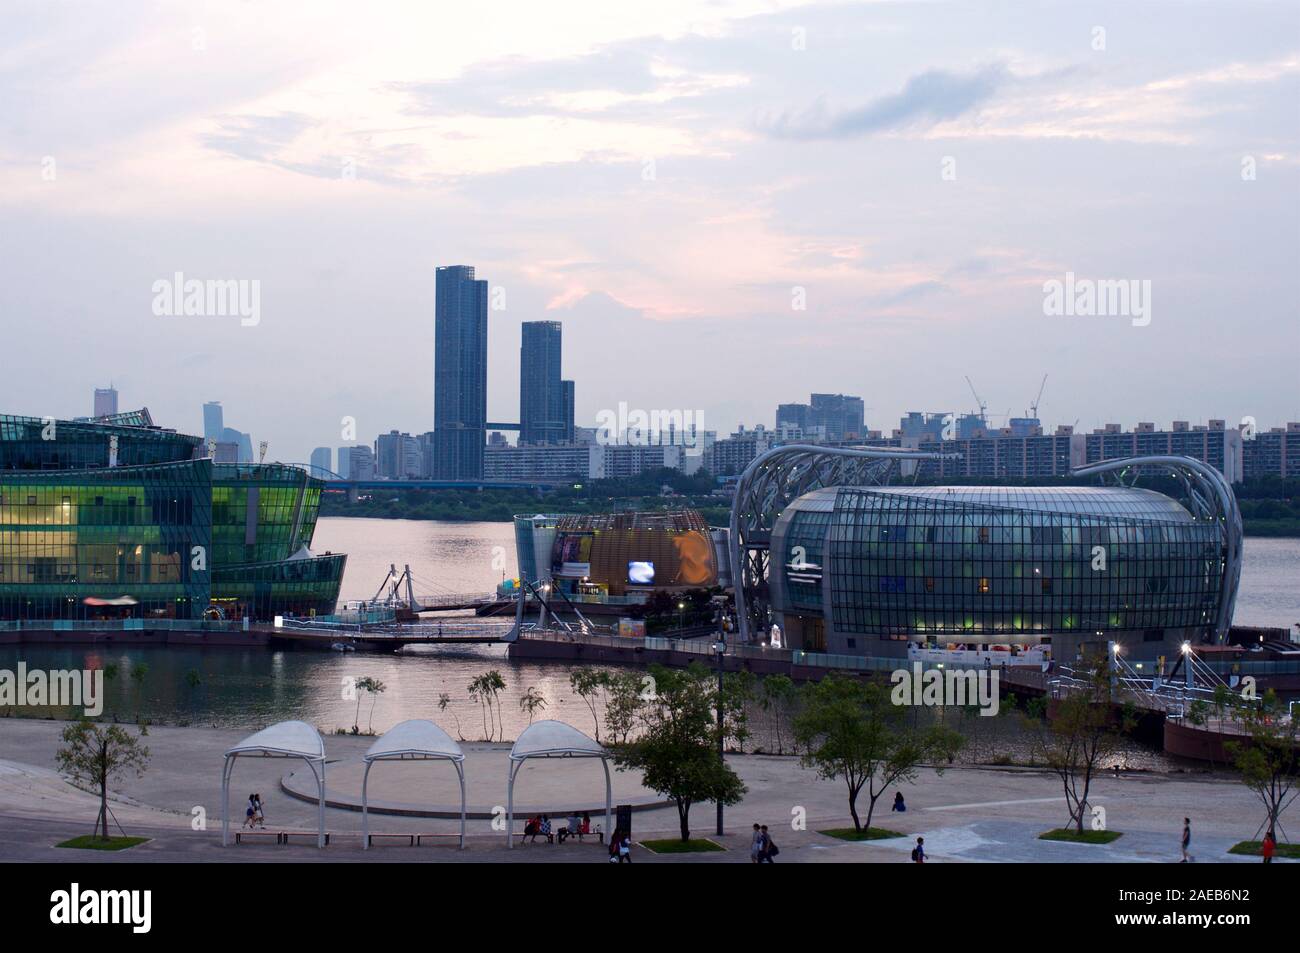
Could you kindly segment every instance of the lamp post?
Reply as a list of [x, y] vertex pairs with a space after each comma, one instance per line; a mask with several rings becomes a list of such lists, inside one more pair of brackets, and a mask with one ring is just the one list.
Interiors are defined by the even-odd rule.
[[[721, 610], [720, 607], [715, 615], [718, 631], [717, 637], [712, 646], [717, 660], [717, 703], [718, 749], [720, 765], [725, 765], [725, 742], [723, 696], [723, 660], [726, 650], [726, 641], [721, 626]], [[724, 820], [724, 808], [720, 799], [716, 804], [717, 817], [716, 832], [718, 836], [723, 836]]]

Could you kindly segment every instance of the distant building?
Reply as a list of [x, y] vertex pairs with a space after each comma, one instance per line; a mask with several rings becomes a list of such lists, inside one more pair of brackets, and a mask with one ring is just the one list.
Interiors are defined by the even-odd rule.
[[105, 388], [95, 388], [94, 393], [94, 417], [115, 416], [118, 412], [118, 393], [113, 386]]
[[563, 442], [568, 443], [574, 442], [575, 436], [575, 409], [576, 405], [575, 390], [575, 382], [571, 380], [562, 380], [561, 385], [563, 412], [565, 427]]
[[559, 321], [534, 321], [523, 323], [520, 359], [520, 444], [564, 443], [567, 429], [565, 410], [564, 388], [561, 376], [562, 329]]
[[515, 445], [490, 443], [484, 451], [484, 479], [498, 481], [586, 479], [598, 476], [594, 454], [599, 448], [594, 444], [583, 444]]
[[419, 440], [406, 433], [394, 430], [377, 437], [375, 444], [375, 464], [377, 476], [390, 479], [417, 479], [423, 476], [423, 457]]
[[865, 437], [864, 404], [860, 397], [837, 394], [812, 394], [808, 404], [778, 404], [776, 419], [777, 431], [798, 429], [807, 438], [819, 433], [823, 442], [839, 443]]
[[203, 436], [206, 441], [222, 441], [225, 429], [222, 404], [218, 401], [211, 401], [203, 404]]
[[1257, 433], [1247, 439], [1243, 433], [1243, 474], [1246, 479], [1266, 477], [1300, 477], [1300, 422], [1288, 422], [1284, 428], [1273, 428], [1266, 432]]
[[312, 476], [321, 479], [333, 479], [332, 452], [329, 447], [318, 447], [311, 452], [310, 461]]
[[739, 475], [758, 456], [776, 445], [775, 434], [760, 425], [747, 432], [742, 425], [739, 430], [726, 439], [714, 441], [705, 454], [704, 466], [714, 477]]
[[479, 480], [483, 475], [483, 459], [486, 436], [488, 282], [475, 279], [475, 269], [470, 266], [442, 266], [436, 272], [435, 332], [435, 476], [440, 479]]
[[368, 481], [376, 478], [374, 453], [370, 447], [362, 445], [340, 448], [340, 473], [352, 481]]

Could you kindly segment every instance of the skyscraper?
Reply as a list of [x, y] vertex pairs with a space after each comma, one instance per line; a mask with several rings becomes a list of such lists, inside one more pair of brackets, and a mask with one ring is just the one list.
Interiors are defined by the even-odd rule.
[[435, 335], [435, 472], [438, 479], [482, 480], [486, 431], [488, 282], [476, 279], [473, 266], [442, 266], [436, 272]]
[[312, 476], [322, 479], [330, 479], [332, 471], [331, 461], [332, 457], [331, 447], [318, 447], [311, 452], [310, 461]]
[[210, 401], [203, 404], [203, 433], [205, 441], [219, 441], [223, 439], [224, 424], [223, 409], [220, 401]]
[[565, 438], [566, 424], [563, 385], [561, 379], [562, 330], [560, 322], [554, 321], [523, 322], [520, 368], [520, 444], [562, 443]]
[[563, 418], [565, 422], [565, 430], [564, 443], [573, 443], [575, 435], [575, 383], [571, 380], [561, 380], [563, 403]]
[[96, 388], [94, 392], [94, 416], [98, 417], [114, 415], [118, 413], [118, 393], [111, 385], [107, 388]]

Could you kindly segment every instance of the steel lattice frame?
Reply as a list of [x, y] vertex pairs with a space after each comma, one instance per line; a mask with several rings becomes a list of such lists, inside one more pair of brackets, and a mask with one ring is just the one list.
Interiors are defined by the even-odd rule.
[[1175, 477], [1182, 485], [1192, 514], [1198, 520], [1213, 523], [1219, 531], [1222, 568], [1218, 616], [1215, 623], [1215, 642], [1224, 643], [1231, 625], [1240, 578], [1243, 543], [1243, 528], [1241, 514], [1231, 485], [1219, 470], [1195, 458], [1173, 455], [1152, 455], [1109, 460], [1073, 469], [1070, 475], [1078, 477], [1097, 475], [1103, 483], [1110, 482], [1118, 486], [1133, 487], [1144, 472], [1162, 471]]
[[770, 564], [770, 534], [778, 516], [791, 502], [816, 489], [840, 486], [883, 486], [901, 472], [900, 461], [938, 460], [951, 455], [891, 448], [837, 448], [808, 445], [788, 445], [769, 450], [754, 459], [739, 478], [730, 516], [729, 550], [740, 642], [756, 641], [755, 633], [765, 631], [770, 610], [763, 586]]

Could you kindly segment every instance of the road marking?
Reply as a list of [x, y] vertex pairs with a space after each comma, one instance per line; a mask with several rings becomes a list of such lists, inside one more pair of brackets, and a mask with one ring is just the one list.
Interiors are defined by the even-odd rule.
[[[1025, 804], [1058, 802], [1062, 800], [1061, 796], [1050, 797], [973, 803], [926, 807], [922, 810], [933, 811], [955, 810], [973, 808], [1005, 806], [1009, 806]], [[1091, 800], [1097, 801], [1104, 800], [1100, 796]]]

